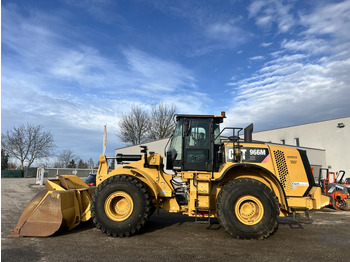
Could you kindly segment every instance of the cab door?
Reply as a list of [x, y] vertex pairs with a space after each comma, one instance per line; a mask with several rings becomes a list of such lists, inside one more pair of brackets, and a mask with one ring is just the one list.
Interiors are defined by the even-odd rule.
[[183, 138], [184, 140], [184, 170], [193, 171], [197, 170], [200, 171], [212, 171], [212, 153], [211, 155], [213, 138], [212, 129], [212, 119], [204, 118], [186, 119], [186, 127]]

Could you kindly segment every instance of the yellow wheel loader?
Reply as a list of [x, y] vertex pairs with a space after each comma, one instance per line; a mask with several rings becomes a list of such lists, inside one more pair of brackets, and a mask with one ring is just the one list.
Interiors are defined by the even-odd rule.
[[[161, 208], [170, 212], [181, 213], [209, 223], [211, 218], [216, 218], [226, 231], [234, 237], [244, 239], [263, 239], [272, 234], [277, 228], [277, 217], [295, 217], [300, 213], [306, 213], [312, 209], [319, 209], [329, 204], [329, 198], [322, 195], [320, 187], [316, 186], [306, 152], [295, 148], [254, 141], [252, 139], [253, 124], [244, 129], [244, 141], [239, 136], [243, 128], [226, 128], [220, 132], [220, 125], [226, 116], [224, 112], [220, 115], [176, 115], [177, 124], [166, 152], [166, 169], [173, 170], [173, 174], [164, 173], [163, 157], [159, 154], [147, 151], [147, 147], [141, 147], [141, 155], [123, 155], [119, 154], [115, 157], [107, 157], [103, 154], [99, 159], [99, 167], [96, 177], [96, 189], [76, 186], [77, 182], [72, 185], [46, 189], [47, 193], [44, 198], [61, 199], [51, 210], [45, 210], [54, 216], [58, 213], [63, 213], [56, 220], [62, 219], [62, 223], [57, 222], [56, 228], [46, 231], [52, 234], [60, 228], [70, 228], [91, 217], [96, 227], [108, 235], [116, 237], [131, 236], [138, 232], [145, 224], [152, 213]], [[37, 215], [35, 209], [40, 211], [40, 204], [34, 203], [35, 207], [26, 212], [11, 235], [36, 235], [37, 227], [28, 234], [22, 227], [29, 221], [47, 227], [48, 218], [41, 220], [41, 213]], [[107, 159], [114, 159], [120, 163], [127, 163], [109, 172]], [[65, 191], [73, 191], [75, 196], [63, 198]], [[224, 138], [221, 133], [226, 131], [231, 135]], [[70, 176], [58, 180], [65, 182]]]

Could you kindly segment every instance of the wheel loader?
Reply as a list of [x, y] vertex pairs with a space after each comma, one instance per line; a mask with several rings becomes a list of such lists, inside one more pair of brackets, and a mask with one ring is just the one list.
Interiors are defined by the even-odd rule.
[[[99, 166], [96, 176], [96, 187], [90, 187], [74, 175], [59, 176], [56, 180], [48, 180], [44, 190], [36, 196], [23, 213], [11, 236], [49, 236], [60, 230], [73, 228], [81, 222], [91, 218], [96, 226], [103, 232], [110, 236], [117, 237], [131, 236], [139, 232], [151, 215], [159, 209], [164, 209], [173, 213], [179, 213], [194, 217], [195, 221], [211, 223], [210, 219], [216, 218], [224, 229], [235, 238], [246, 239], [265, 239], [276, 231], [279, 217], [294, 217], [298, 214], [304, 214], [313, 209], [319, 209], [329, 204], [329, 198], [321, 194], [321, 188], [316, 186], [306, 152], [296, 148], [261, 142], [252, 141], [253, 124], [244, 129], [244, 139], [240, 138], [242, 128], [225, 127], [221, 132], [220, 125], [226, 116], [224, 111], [220, 115], [176, 115], [176, 127], [166, 149], [166, 166], [160, 153], [148, 152], [147, 147], [141, 147], [141, 155], [118, 155], [114, 157], [106, 157], [103, 153], [99, 158]], [[108, 158], [124, 164], [109, 172]], [[170, 174], [165, 172], [165, 168], [174, 172]]]

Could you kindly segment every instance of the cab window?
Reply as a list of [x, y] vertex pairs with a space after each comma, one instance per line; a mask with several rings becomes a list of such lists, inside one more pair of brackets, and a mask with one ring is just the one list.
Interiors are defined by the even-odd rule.
[[208, 144], [208, 136], [207, 131], [205, 128], [196, 126], [198, 127], [195, 127], [191, 128], [191, 132], [190, 132], [189, 136], [186, 137], [188, 147], [189, 146], [195, 147], [193, 146], [200, 147], [207, 146]]

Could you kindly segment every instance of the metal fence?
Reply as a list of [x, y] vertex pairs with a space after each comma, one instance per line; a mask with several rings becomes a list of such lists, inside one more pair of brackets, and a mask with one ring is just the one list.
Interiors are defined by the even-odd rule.
[[37, 168], [36, 179], [36, 184], [41, 185], [45, 184], [44, 183], [45, 178], [52, 178], [58, 175], [69, 174], [78, 175], [76, 176], [83, 177], [88, 177], [89, 174], [98, 172], [97, 171], [97, 169], [86, 169], [68, 168]]
[[23, 176], [23, 172], [24, 174], [23, 170], [1, 170], [1, 177], [4, 178], [22, 178]]

